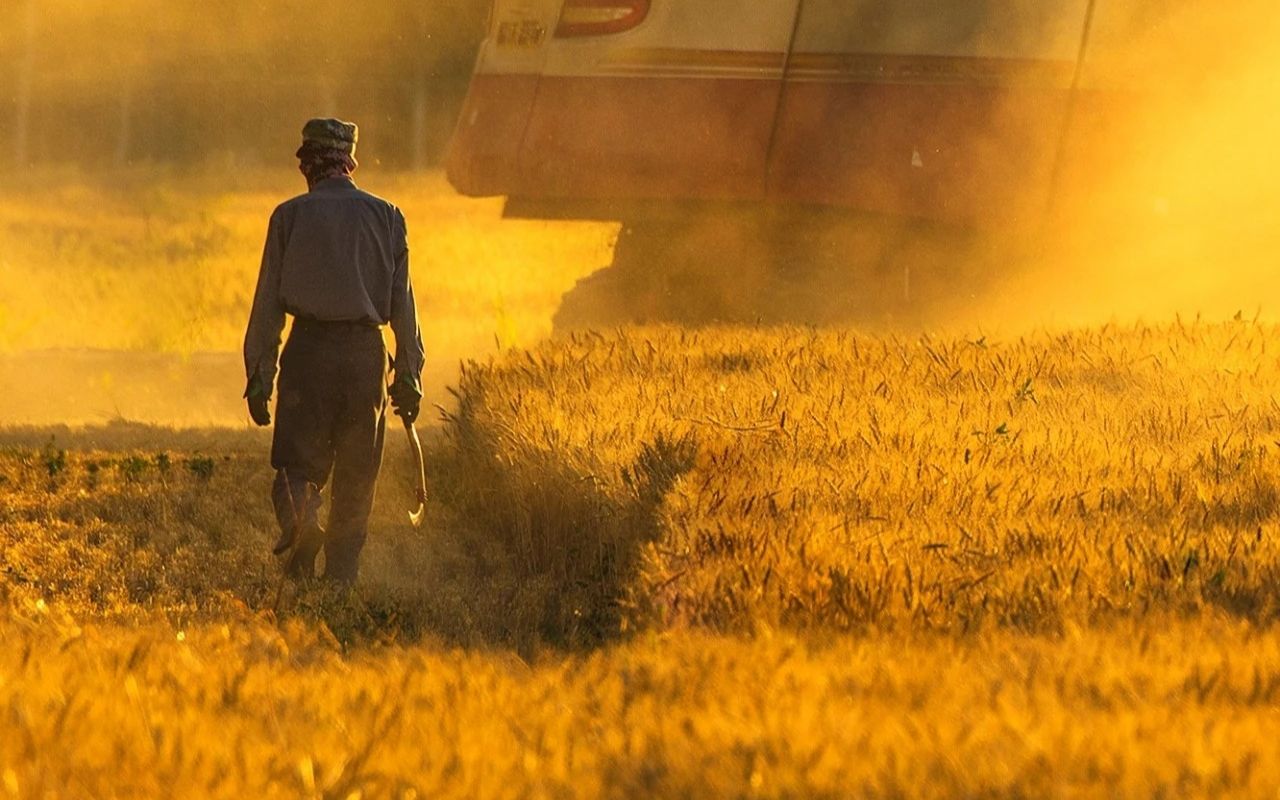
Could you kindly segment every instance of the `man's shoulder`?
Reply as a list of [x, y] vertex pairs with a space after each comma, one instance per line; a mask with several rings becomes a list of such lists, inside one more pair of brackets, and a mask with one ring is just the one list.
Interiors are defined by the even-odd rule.
[[390, 213], [397, 214], [401, 213], [399, 208], [389, 200], [360, 188], [356, 187], [354, 193], [361, 198], [362, 201], [380, 208]]
[[286, 200], [277, 205], [273, 212], [273, 217], [278, 217], [288, 214], [298, 206], [306, 201], [308, 197], [308, 193], [302, 193]]

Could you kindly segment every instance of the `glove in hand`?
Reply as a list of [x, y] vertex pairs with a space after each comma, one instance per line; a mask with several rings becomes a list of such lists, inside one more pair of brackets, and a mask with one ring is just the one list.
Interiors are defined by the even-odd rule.
[[265, 427], [271, 425], [271, 417], [269, 409], [270, 396], [256, 374], [249, 382], [245, 392], [249, 413], [255, 424], [261, 427]]
[[397, 373], [396, 379], [389, 389], [389, 393], [392, 405], [396, 414], [404, 420], [406, 424], [412, 424], [419, 416], [422, 392], [418, 382], [407, 376]]

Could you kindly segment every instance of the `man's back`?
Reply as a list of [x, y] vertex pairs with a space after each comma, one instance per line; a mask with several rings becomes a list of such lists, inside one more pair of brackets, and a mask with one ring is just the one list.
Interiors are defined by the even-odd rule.
[[405, 375], [419, 375], [424, 358], [408, 269], [408, 247], [405, 219], [396, 205], [357, 188], [349, 176], [319, 180], [308, 192], [279, 205], [271, 217], [253, 309], [245, 341], [246, 371], [251, 377], [256, 374], [265, 388], [272, 385], [285, 313], [300, 319], [327, 322], [349, 322], [378, 326], [390, 323], [396, 339], [396, 371]]
[[296, 316], [324, 321], [344, 321], [386, 324], [392, 317], [393, 286], [398, 266], [407, 258], [406, 226], [403, 215], [393, 204], [357, 188], [349, 178], [331, 178], [318, 183], [314, 189], [279, 205], [272, 219], [273, 235], [283, 237], [281, 267], [280, 300], [285, 310]]

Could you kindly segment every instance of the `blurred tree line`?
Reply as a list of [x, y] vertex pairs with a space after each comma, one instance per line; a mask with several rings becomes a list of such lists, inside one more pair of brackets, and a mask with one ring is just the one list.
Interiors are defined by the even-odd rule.
[[397, 168], [424, 168], [438, 161], [451, 134], [486, 18], [490, 0], [377, 0], [368, 4], [325, 0], [8, 0], [0, 30], [0, 131], [18, 165], [75, 163], [89, 168], [144, 163], [195, 165], [208, 163], [269, 164], [293, 155], [303, 121], [312, 116], [340, 116], [362, 124], [359, 158]]

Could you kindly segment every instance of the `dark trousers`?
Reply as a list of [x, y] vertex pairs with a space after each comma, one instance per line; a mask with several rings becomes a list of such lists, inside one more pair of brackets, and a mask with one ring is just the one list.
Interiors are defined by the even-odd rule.
[[[387, 354], [380, 330], [371, 326], [296, 320], [280, 360], [276, 417], [271, 460], [277, 474], [272, 500], [282, 529], [302, 522], [304, 528], [314, 526], [322, 492], [332, 476], [331, 499], [327, 528], [323, 542], [326, 578], [352, 583], [357, 575], [359, 554], [364, 545], [382, 457], [385, 427]], [[315, 567], [307, 563], [304, 570], [309, 574]]]

